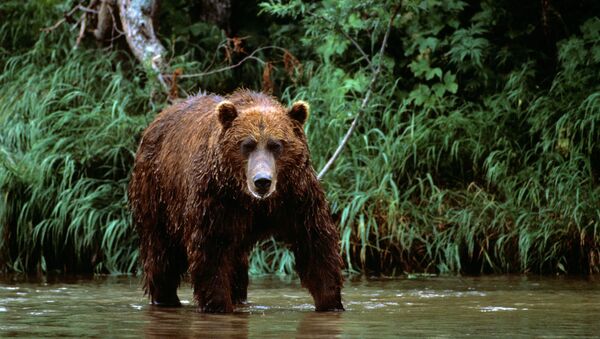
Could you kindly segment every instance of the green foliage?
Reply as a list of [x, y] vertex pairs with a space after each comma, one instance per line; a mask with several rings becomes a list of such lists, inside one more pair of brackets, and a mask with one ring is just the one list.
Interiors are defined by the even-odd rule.
[[[43, 270], [90, 271], [132, 271], [137, 265], [136, 239], [131, 229], [126, 196], [128, 177], [139, 135], [157, 108], [149, 104], [149, 88], [145, 88], [137, 74], [124, 72], [122, 68], [131, 68], [131, 59], [115, 52], [105, 52], [102, 58], [97, 57], [98, 51], [83, 49], [74, 51], [69, 41], [72, 35], [65, 26], [50, 34], [42, 34], [32, 47], [27, 40], [10, 39], [23, 28], [14, 21], [6, 24], [0, 34], [5, 37], [5, 48], [12, 52], [2, 59], [3, 71], [0, 77], [0, 124], [3, 132], [0, 136], [0, 208], [1, 260], [8, 269], [19, 271]], [[56, 19], [55, 15], [37, 22], [36, 28], [48, 24]], [[22, 17], [32, 15], [26, 11]]]
[[574, 10], [561, 12], [562, 25], [574, 29], [572, 36], [563, 31], [552, 47], [534, 42], [548, 40], [559, 25], [545, 28], [538, 18], [540, 12], [552, 16], [556, 8], [513, 8], [510, 2], [403, 1], [385, 56], [376, 55], [385, 27], [398, 3], [353, 1], [312, 3], [273, 1], [262, 5], [265, 12], [299, 18], [307, 33], [302, 41], [307, 49], [316, 51], [320, 67], [313, 72], [308, 83], [293, 90], [299, 96], [312, 101], [316, 113], [307, 128], [316, 168], [322, 166], [347, 128], [366, 89], [370, 74], [369, 64], [347, 37], [354, 39], [375, 63], [384, 60], [384, 79], [378, 81], [375, 96], [345, 152], [325, 181], [330, 200], [340, 223], [341, 249], [349, 269], [395, 274], [405, 272], [598, 272], [600, 268], [600, 241], [599, 134], [597, 126], [600, 121], [600, 79], [598, 17], [589, 17], [598, 6], [587, 1], [585, 14]]
[[[284, 66], [276, 63], [272, 78], [283, 101], [309, 100], [313, 112], [306, 128], [315, 168], [322, 168], [354, 117], [367, 90], [374, 67], [381, 64], [382, 70], [371, 100], [345, 150], [323, 181], [342, 237], [340, 248], [349, 270], [400, 275], [405, 272], [444, 272], [481, 273], [496, 272], [589, 273], [600, 272], [600, 30], [599, 5], [590, 0], [575, 6], [558, 2], [515, 3], [511, 1], [443, 1], [421, 0], [388, 1], [328, 0], [313, 2], [273, 0], [260, 4], [261, 29], [254, 23], [240, 24], [242, 33], [252, 32], [245, 51], [270, 44], [285, 48], [303, 63], [292, 80]], [[84, 46], [72, 51], [74, 36], [65, 25], [46, 35], [38, 29], [52, 25], [69, 6], [63, 1], [27, 2], [8, 1], [0, 5], [0, 17], [12, 18], [1, 24], [0, 74], [0, 176], [0, 263], [13, 270], [135, 271], [137, 255], [135, 234], [131, 231], [125, 191], [138, 136], [152, 118], [166, 102], [156, 83], [147, 79], [143, 70], [125, 53]], [[161, 36], [171, 54], [170, 65], [190, 74], [240, 60], [243, 52], [227, 61], [225, 34], [212, 25], [200, 23], [185, 8], [186, 0], [166, 3], [161, 13]], [[200, 89], [226, 93], [239, 85], [259, 89], [263, 72], [261, 63], [249, 63], [238, 69], [180, 82], [180, 88], [191, 94]], [[255, 247], [250, 259], [251, 273], [293, 272], [293, 254], [280, 244], [268, 239]], [[390, 39], [384, 55], [378, 55], [382, 38], [394, 13]], [[266, 51], [257, 55], [264, 59], [274, 56]]]

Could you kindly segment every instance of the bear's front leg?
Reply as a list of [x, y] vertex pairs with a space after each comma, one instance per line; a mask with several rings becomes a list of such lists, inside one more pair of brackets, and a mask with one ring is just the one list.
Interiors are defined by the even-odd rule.
[[310, 253], [318, 248], [309, 249], [310, 245], [306, 247], [294, 250], [296, 261], [296, 269], [301, 280], [302, 285], [308, 289], [314, 300], [316, 311], [345, 311], [341, 301], [341, 290], [343, 283], [340, 265], [336, 263], [337, 259], [333, 252], [329, 254], [334, 257], [329, 257]]
[[298, 219], [305, 222], [297, 225], [296, 236], [292, 243], [292, 248], [294, 252], [296, 261], [296, 268], [303, 286], [307, 288], [313, 297], [316, 311], [344, 311], [341, 299], [341, 290], [343, 283], [343, 278], [341, 273], [343, 262], [338, 250], [339, 236], [329, 214], [329, 210], [326, 206], [320, 209], [312, 209]]
[[167, 307], [175, 307], [182, 306], [177, 295], [177, 289], [180, 283], [181, 277], [185, 272], [187, 264], [185, 254], [185, 250], [178, 245], [174, 244], [168, 244], [169, 238], [155, 233], [150, 234], [144, 234], [142, 237], [141, 256], [144, 269], [144, 285], [153, 305]]
[[239, 251], [233, 260], [233, 268], [232, 291], [232, 304], [237, 305], [245, 303], [247, 299], [247, 290], [249, 281], [248, 276], [248, 254], [244, 251]]
[[199, 312], [214, 313], [229, 313], [233, 312], [233, 305], [231, 295], [231, 290], [232, 266], [230, 260], [226, 255], [227, 250], [219, 247], [217, 242], [214, 246], [205, 246], [202, 248], [196, 248], [191, 257], [190, 273], [192, 278], [194, 298], [197, 303]]

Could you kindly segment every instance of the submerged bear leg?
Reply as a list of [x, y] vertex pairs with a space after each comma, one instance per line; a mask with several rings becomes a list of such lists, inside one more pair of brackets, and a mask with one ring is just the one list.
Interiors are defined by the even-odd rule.
[[164, 248], [157, 246], [148, 246], [143, 249], [146, 252], [143, 256], [145, 275], [145, 283], [146, 291], [149, 295], [152, 304], [158, 306], [173, 307], [182, 306], [177, 295], [177, 289], [180, 283], [182, 275], [185, 273], [187, 264], [186, 260], [185, 253], [181, 248], [175, 246]]
[[229, 313], [233, 312], [232, 294], [232, 282], [233, 268], [230, 259], [225, 255], [228, 250], [217, 246], [206, 246], [209, 248], [197, 248], [190, 257], [190, 272], [192, 280], [194, 292], [194, 298], [198, 305], [199, 312], [216, 313]]
[[301, 256], [306, 255], [303, 250], [295, 251], [296, 263], [296, 268], [303, 286], [307, 288], [313, 297], [316, 311], [344, 311], [341, 301], [341, 294], [342, 280], [338, 265], [329, 265], [325, 263], [327, 259], [323, 257], [319, 258], [315, 256], [308, 260]]
[[341, 272], [343, 263], [338, 248], [339, 237], [336, 229], [329, 216], [327, 207], [320, 209], [314, 209], [298, 219], [305, 221], [297, 227], [297, 233], [292, 247], [295, 257], [297, 271], [303, 286], [307, 288], [313, 297], [315, 304], [316, 311], [344, 311], [341, 299], [341, 289], [344, 281]]
[[232, 289], [232, 303], [235, 305], [244, 303], [247, 299], [247, 290], [249, 281], [248, 276], [248, 255], [244, 252], [240, 252], [234, 260], [233, 270]]
[[314, 300], [316, 311], [344, 311], [341, 301], [341, 295], [342, 279], [339, 265], [330, 262], [333, 257], [335, 262], [336, 255], [331, 258], [324, 257], [319, 254], [312, 254], [306, 253], [306, 249], [298, 249], [294, 251], [296, 260], [296, 269], [301, 281], [302, 285], [308, 289]]

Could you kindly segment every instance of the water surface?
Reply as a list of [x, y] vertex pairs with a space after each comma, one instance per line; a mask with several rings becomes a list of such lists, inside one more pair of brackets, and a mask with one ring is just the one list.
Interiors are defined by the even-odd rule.
[[21, 277], [6, 276], [0, 278], [0, 336], [55, 337], [218, 337], [251, 338], [273, 337], [280, 338], [418, 337], [452, 337], [463, 336], [486, 337], [551, 337], [600, 336], [600, 282], [597, 278], [581, 279], [558, 277], [545, 278], [513, 276], [473, 277], [425, 277], [414, 279], [352, 279], [346, 282], [342, 295], [346, 313], [316, 313], [310, 297], [297, 280], [274, 277], [251, 278], [248, 305], [238, 308], [233, 315], [212, 315], [196, 313], [189, 284], [182, 285], [178, 292], [184, 307], [172, 309], [157, 308], [149, 305], [141, 290], [139, 278], [127, 276], [105, 276], [89, 278], [59, 277], [28, 280]]

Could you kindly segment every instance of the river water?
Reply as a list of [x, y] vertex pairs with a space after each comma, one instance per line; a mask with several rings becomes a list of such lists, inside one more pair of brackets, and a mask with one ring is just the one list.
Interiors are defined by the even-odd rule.
[[196, 313], [189, 284], [183, 284], [178, 292], [184, 307], [167, 309], [150, 306], [141, 289], [139, 278], [130, 276], [68, 277], [33, 279], [11, 276], [0, 276], [0, 337], [18, 336], [36, 337], [157, 337], [307, 338], [460, 337], [464, 336], [483, 337], [600, 337], [600, 281], [599, 277], [585, 278], [502, 276], [466, 277], [421, 277], [394, 279], [375, 279], [357, 278], [346, 281], [342, 298], [347, 312], [335, 313], [317, 313], [313, 311], [312, 300], [296, 279], [272, 277], [251, 278], [248, 305], [238, 308], [233, 315], [213, 315]]

